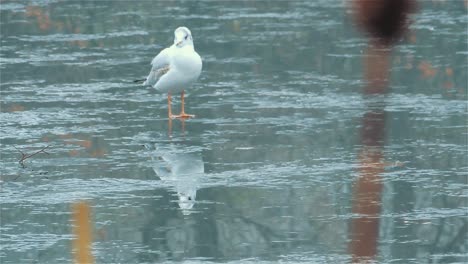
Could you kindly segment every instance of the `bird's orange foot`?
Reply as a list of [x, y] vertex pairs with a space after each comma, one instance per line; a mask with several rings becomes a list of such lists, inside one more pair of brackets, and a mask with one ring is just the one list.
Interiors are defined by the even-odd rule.
[[180, 115], [171, 115], [170, 118], [173, 119], [179, 118], [180, 119], [184, 119], [193, 118], [196, 116], [194, 115], [187, 114], [183, 112], [183, 113], [178, 114]]

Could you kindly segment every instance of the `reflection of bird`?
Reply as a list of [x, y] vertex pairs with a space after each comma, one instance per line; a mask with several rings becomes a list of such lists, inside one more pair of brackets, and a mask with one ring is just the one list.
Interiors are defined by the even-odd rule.
[[[173, 45], [161, 51], [152, 61], [152, 68], [146, 79], [136, 81], [144, 81], [143, 85], [150, 85], [159, 91], [168, 93], [168, 112], [169, 118], [189, 118], [195, 116], [186, 114], [184, 110], [184, 89], [197, 80], [201, 72], [202, 66], [201, 58], [195, 50], [191, 33], [189, 29], [185, 27], [179, 27], [174, 32], [175, 37]], [[181, 111], [179, 115], [172, 115], [171, 106], [171, 92], [181, 92]]]
[[161, 153], [161, 151], [157, 151], [153, 157], [152, 155], [153, 165], [153, 169], [155, 172], [161, 179], [169, 184], [174, 186], [177, 193], [179, 206], [183, 210], [183, 214], [188, 212], [185, 210], [190, 210], [194, 205], [200, 178], [204, 172], [204, 164], [200, 155], [196, 153]]

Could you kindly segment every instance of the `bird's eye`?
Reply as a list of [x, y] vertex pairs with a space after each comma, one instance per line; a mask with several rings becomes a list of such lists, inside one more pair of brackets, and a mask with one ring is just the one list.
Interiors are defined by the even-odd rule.
[[186, 41], [188, 39], [188, 35], [186, 35], [185, 38]]
[[190, 201], [193, 199], [189, 196], [188, 199]]

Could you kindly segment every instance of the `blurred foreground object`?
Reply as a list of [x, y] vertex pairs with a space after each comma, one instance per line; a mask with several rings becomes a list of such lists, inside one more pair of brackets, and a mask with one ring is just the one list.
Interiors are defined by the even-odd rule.
[[[352, 213], [357, 216], [351, 221], [349, 251], [352, 256], [352, 263], [375, 263], [378, 255], [379, 233], [382, 205], [383, 180], [382, 175], [385, 166], [384, 155], [386, 128], [385, 100], [378, 103], [369, 104], [367, 112], [363, 116], [361, 126], [361, 150], [358, 156], [359, 164], [359, 177], [355, 180], [352, 201]], [[385, 95], [388, 91], [388, 83], [391, 66], [391, 48], [404, 35], [408, 28], [410, 14], [415, 8], [415, 0], [352, 0], [353, 15], [358, 27], [371, 37], [363, 59], [365, 87], [363, 91], [364, 95]]]
[[400, 40], [400, 39], [408, 29], [410, 13], [414, 12], [416, 8], [416, 4], [415, 0], [352, 0], [352, 5], [353, 17], [359, 28], [380, 44], [391, 45]]
[[89, 205], [85, 202], [78, 202], [73, 205], [73, 230], [75, 237], [73, 243], [74, 263], [79, 264], [90, 264], [95, 262], [91, 253], [91, 247], [92, 239], [91, 235], [90, 214], [90, 210]]

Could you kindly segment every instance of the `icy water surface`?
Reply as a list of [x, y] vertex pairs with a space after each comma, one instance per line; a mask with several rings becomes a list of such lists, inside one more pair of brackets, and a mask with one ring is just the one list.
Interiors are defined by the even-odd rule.
[[[380, 263], [462, 263], [467, 261], [467, 94], [467, 1], [422, 1], [407, 38], [391, 54], [391, 77], [388, 93], [384, 95], [363, 95], [363, 59], [368, 41], [352, 26], [344, 1], [4, 1], [0, 2], [1, 28], [1, 112], [0, 263], [69, 263], [73, 261], [73, 204], [85, 200], [91, 208], [92, 252], [96, 263], [149, 263], [169, 261], [204, 262], [270, 262], [347, 263], [360, 253]], [[132, 80], [146, 76], [152, 56], [172, 43], [173, 30], [183, 24], [192, 30], [196, 48], [205, 64], [200, 79], [188, 92], [186, 107], [197, 118], [185, 121], [167, 119], [166, 95], [134, 84]], [[46, 150], [19, 163], [21, 153], [32, 154], [47, 146]], [[175, 96], [174, 109], [179, 110], [179, 97]]]

